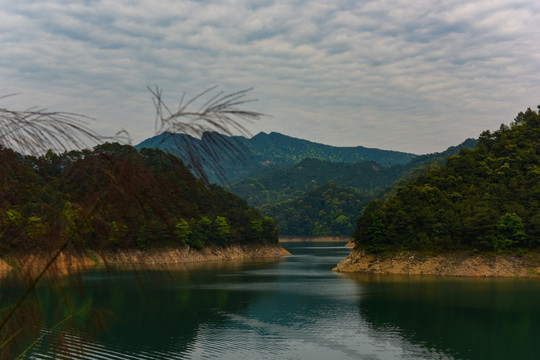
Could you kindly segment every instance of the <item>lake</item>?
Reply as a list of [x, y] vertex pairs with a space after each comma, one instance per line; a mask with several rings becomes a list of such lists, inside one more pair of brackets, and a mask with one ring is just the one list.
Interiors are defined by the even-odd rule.
[[[341, 243], [284, 243], [293, 256], [277, 261], [251, 261], [196, 264], [163, 270], [143, 271], [120, 270], [114, 271], [93, 270], [83, 275], [80, 285], [72, 285], [67, 281], [55, 288], [68, 289], [78, 307], [101, 309], [107, 327], [68, 334], [63, 338], [72, 352], [52, 355], [51, 348], [42, 341], [27, 358], [40, 359], [374, 359], [537, 359], [540, 353], [540, 281], [536, 279], [472, 279], [439, 277], [354, 275], [334, 273], [330, 270], [350, 251]], [[39, 291], [39, 301], [51, 318], [60, 313], [55, 295], [48, 293], [44, 284]], [[70, 326], [86, 329], [91, 320], [88, 311]], [[76, 340], [88, 335], [81, 344]]]

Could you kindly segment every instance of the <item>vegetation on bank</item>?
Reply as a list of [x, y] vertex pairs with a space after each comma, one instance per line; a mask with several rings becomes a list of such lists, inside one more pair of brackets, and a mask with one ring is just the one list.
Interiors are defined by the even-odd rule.
[[[260, 133], [249, 139], [243, 136], [227, 136], [206, 132], [200, 139], [184, 134], [164, 133], [141, 142], [136, 148], [149, 147], [179, 155], [188, 164], [189, 156], [181, 149], [194, 149], [203, 159], [214, 153], [225, 178], [232, 183], [227, 189], [247, 201], [249, 205], [256, 206], [264, 214], [275, 218], [281, 235], [288, 236], [350, 236], [353, 230], [356, 217], [370, 200], [384, 194], [405, 178], [414, 178], [433, 164], [442, 161], [452, 154], [457, 154], [462, 147], [473, 148], [477, 140], [470, 139], [443, 152], [419, 156], [400, 152], [358, 147], [334, 147], [291, 137], [277, 133]], [[216, 148], [223, 140], [243, 150], [243, 156], [234, 158]], [[209, 181], [219, 183], [222, 179], [214, 173], [215, 168], [202, 164], [207, 171]], [[339, 188], [332, 191], [332, 200], [323, 195], [329, 181]]]
[[458, 156], [451, 156], [444, 165], [428, 171], [396, 190], [389, 199], [370, 202], [358, 219], [353, 238], [356, 244], [374, 252], [399, 249], [436, 250], [474, 249], [480, 251], [512, 252], [540, 247], [540, 117], [538, 112], [528, 109], [519, 114], [509, 126], [503, 124], [496, 132], [485, 131], [481, 135], [477, 145], [473, 150], [463, 149]]
[[442, 152], [419, 156], [407, 164], [384, 167], [372, 161], [353, 163], [337, 163], [316, 159], [306, 159], [297, 164], [268, 172], [258, 177], [245, 180], [228, 187], [232, 192], [247, 200], [249, 204], [257, 206], [261, 213], [275, 218], [280, 235], [298, 237], [345, 236], [349, 237], [353, 231], [357, 216], [370, 201], [378, 197], [385, 196], [398, 182], [414, 178], [443, 161], [453, 154], [457, 154], [461, 148], [473, 148], [476, 143], [475, 139], [469, 139], [459, 145]]
[[349, 236], [353, 231], [356, 217], [372, 197], [354, 188], [340, 186], [331, 181], [319, 186], [315, 187], [299, 198], [273, 205], [264, 205], [258, 208], [261, 213], [275, 219], [278, 228], [281, 236], [304, 237], [314, 237]]
[[24, 156], [6, 148], [0, 148], [0, 235], [1, 251], [32, 251], [45, 248], [54, 248], [68, 239], [71, 246], [94, 249], [144, 249], [158, 246], [187, 244], [196, 248], [212, 245], [246, 244], [251, 243], [274, 244], [278, 241], [275, 223], [271, 218], [263, 217], [243, 200], [216, 185], [206, 186], [203, 181], [194, 177], [191, 172], [178, 158], [155, 149], [143, 149], [139, 152], [130, 146], [113, 143], [97, 145], [93, 150], [72, 151], [56, 154], [50, 151], [41, 157]]

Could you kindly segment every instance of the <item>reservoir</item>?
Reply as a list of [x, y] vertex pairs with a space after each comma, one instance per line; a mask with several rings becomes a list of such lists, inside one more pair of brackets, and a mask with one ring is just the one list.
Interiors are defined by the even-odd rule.
[[[94, 326], [90, 316], [75, 316], [72, 325], [77, 331], [65, 334], [63, 340], [70, 352], [62, 350], [55, 353], [55, 345], [42, 340], [25, 358], [32, 359], [341, 359], [537, 359], [540, 353], [540, 279], [476, 279], [437, 277], [348, 274], [335, 273], [330, 270], [350, 252], [342, 243], [313, 243], [283, 243], [292, 256], [275, 261], [255, 261], [204, 263], [148, 271], [136, 270], [92, 270], [83, 275], [79, 285], [67, 283], [56, 288], [70, 294], [77, 308], [84, 308], [89, 315], [95, 308], [106, 322]], [[37, 298], [46, 313], [53, 317], [61, 313], [55, 294], [42, 284]]]

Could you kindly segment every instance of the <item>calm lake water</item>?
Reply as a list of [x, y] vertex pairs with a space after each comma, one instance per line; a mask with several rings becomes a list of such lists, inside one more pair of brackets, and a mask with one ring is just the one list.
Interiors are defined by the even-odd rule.
[[[187, 269], [182, 267], [167, 271], [91, 271], [83, 276], [83, 286], [69, 291], [80, 298], [81, 306], [109, 309], [115, 316], [106, 314], [108, 329], [95, 334], [81, 346], [75, 344], [71, 353], [51, 355], [50, 348], [42, 344], [27, 358], [44, 359], [344, 359], [540, 359], [540, 280], [492, 279], [471, 279], [431, 277], [350, 275], [330, 271], [349, 251], [340, 243], [290, 243], [284, 245], [293, 255], [278, 262], [239, 262], [199, 264]], [[43, 292], [38, 299], [49, 312], [57, 313], [55, 299]], [[78, 335], [66, 336], [66, 342], [74, 341]]]

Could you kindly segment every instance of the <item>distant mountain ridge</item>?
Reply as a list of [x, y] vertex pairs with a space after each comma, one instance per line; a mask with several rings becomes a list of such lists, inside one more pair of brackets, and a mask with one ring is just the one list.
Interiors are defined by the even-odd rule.
[[416, 177], [430, 167], [436, 166], [452, 155], [457, 155], [462, 148], [474, 148], [478, 140], [474, 139], [468, 139], [461, 144], [451, 147], [442, 152], [418, 156], [406, 164], [401, 164], [385, 167], [373, 161], [364, 161], [352, 163], [336, 162], [311, 158], [307, 158], [297, 163], [273, 168], [260, 175], [241, 180], [229, 186], [229, 190], [247, 201], [251, 206], [260, 206], [264, 204], [274, 204], [292, 199], [300, 196], [316, 186], [320, 186], [329, 181], [334, 181], [338, 186], [352, 187], [372, 196], [386, 190], [402, 180]]
[[383, 166], [388, 166], [407, 163], [418, 156], [414, 154], [389, 150], [383, 150], [375, 148], [367, 148], [362, 146], [348, 147], [340, 147], [328, 145], [284, 135], [280, 133], [274, 132], [268, 133], [261, 132], [246, 141], [245, 145], [253, 152], [255, 156], [269, 161], [273, 161], [277, 164], [284, 164], [297, 163], [307, 158], [311, 158], [333, 162], [354, 163], [362, 161], [373, 161]]
[[[244, 155], [242, 159], [229, 156], [225, 153], [220, 153], [211, 142], [212, 138], [211, 134], [204, 133], [201, 139], [182, 134], [164, 133], [145, 140], [134, 147], [139, 149], [147, 147], [159, 149], [179, 156], [184, 162], [189, 163], [189, 156], [178, 149], [189, 147], [193, 148], [200, 154], [217, 155], [225, 177], [230, 183], [258, 175], [275, 166], [292, 165], [308, 158], [345, 163], [354, 163], [364, 161], [373, 161], [383, 166], [406, 164], [418, 156], [410, 153], [357, 146], [353, 147], [338, 147], [296, 138], [275, 132], [267, 133], [261, 132], [251, 138], [240, 136], [229, 137], [221, 134], [220, 139], [228, 140], [232, 146], [244, 151]], [[208, 168], [210, 181], [223, 184], [218, 177], [212, 174], [213, 170]]]

